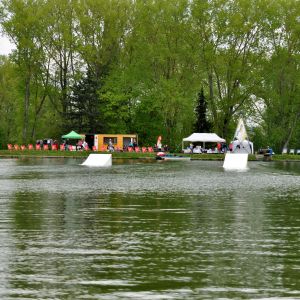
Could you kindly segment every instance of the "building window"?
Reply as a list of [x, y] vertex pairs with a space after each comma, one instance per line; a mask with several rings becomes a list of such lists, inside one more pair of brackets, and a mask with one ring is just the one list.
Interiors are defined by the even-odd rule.
[[123, 146], [127, 147], [131, 144], [129, 143], [132, 143], [133, 139], [134, 138], [128, 137], [123, 137]]
[[107, 144], [108, 146], [109, 142], [109, 141], [111, 138], [112, 144], [117, 144], [117, 137], [105, 137], [103, 138], [104, 144]]

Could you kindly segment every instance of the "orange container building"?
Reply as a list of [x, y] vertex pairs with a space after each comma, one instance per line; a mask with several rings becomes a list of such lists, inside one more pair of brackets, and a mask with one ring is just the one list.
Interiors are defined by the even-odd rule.
[[93, 143], [94, 147], [95, 146], [98, 151], [106, 150], [108, 146], [109, 142], [110, 138], [115, 149], [123, 149], [124, 147], [128, 147], [129, 144], [134, 142], [135, 141], [138, 145], [138, 135], [136, 134], [87, 134], [86, 137], [86, 141], [87, 139], [91, 142], [88, 144]]

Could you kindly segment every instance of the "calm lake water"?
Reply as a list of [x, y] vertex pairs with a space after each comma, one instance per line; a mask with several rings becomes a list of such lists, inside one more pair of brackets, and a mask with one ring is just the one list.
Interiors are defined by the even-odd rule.
[[249, 162], [249, 170], [243, 172], [223, 171], [222, 162], [207, 162], [203, 161], [177, 162], [115, 160], [111, 168], [91, 168], [80, 166], [81, 159], [0, 159], [0, 299], [186, 299], [300, 299], [300, 163], [265, 162]]

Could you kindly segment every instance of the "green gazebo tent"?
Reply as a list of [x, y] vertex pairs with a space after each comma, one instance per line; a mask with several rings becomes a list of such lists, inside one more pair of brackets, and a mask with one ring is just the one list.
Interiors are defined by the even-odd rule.
[[72, 131], [67, 134], [62, 136], [63, 139], [83, 139], [83, 136], [79, 134], [74, 131]]

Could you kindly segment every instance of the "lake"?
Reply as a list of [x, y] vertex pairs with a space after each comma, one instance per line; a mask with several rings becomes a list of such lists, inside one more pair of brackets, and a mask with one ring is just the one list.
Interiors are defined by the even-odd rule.
[[21, 159], [0, 159], [0, 299], [206, 299], [300, 299], [300, 162], [248, 162], [249, 170], [241, 172], [223, 170], [221, 161], [193, 161], [169, 162], [149, 160], [114, 160], [111, 168], [91, 168], [80, 166], [82, 159], [48, 158]]

